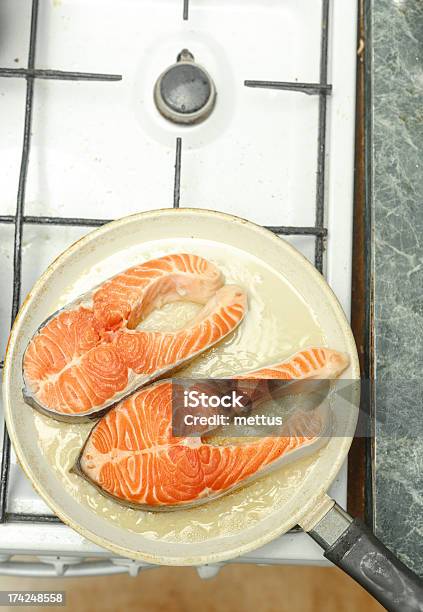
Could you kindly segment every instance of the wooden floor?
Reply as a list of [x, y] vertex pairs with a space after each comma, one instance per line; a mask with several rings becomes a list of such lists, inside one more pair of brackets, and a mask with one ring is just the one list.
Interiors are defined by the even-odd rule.
[[[0, 590], [49, 590], [66, 590], [67, 604], [65, 608], [52, 607], [36, 608], [50, 610], [70, 610], [74, 612], [125, 612], [129, 611], [152, 612], [354, 612], [380, 612], [385, 610], [348, 577], [335, 568], [283, 566], [267, 567], [232, 565], [222, 569], [216, 578], [201, 581], [195, 570], [188, 568], [163, 568], [142, 572], [136, 579], [125, 575], [117, 575], [110, 577], [70, 579], [44, 579], [0, 577]], [[4, 612], [24, 608], [1, 607]]]

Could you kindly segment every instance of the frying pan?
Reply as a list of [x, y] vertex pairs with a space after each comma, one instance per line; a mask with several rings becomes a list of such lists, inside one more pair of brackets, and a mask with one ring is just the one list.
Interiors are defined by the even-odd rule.
[[[81, 502], [63, 485], [63, 481], [43, 452], [37, 439], [35, 418], [42, 418], [23, 402], [21, 365], [23, 353], [28, 341], [41, 322], [58, 307], [58, 299], [69, 294], [69, 288], [82, 277], [92, 287], [105, 278], [98, 272], [100, 263], [120, 257], [121, 269], [130, 266], [125, 261], [125, 254], [139, 245], [160, 243], [168, 245], [169, 252], [175, 252], [175, 240], [188, 250], [202, 254], [200, 245], [212, 241], [229, 249], [235, 249], [254, 257], [291, 285], [306, 304], [312, 305], [314, 316], [325, 333], [328, 346], [350, 354], [350, 366], [343, 376], [347, 379], [359, 379], [358, 358], [352, 334], [338, 301], [322, 277], [300, 253], [286, 242], [265, 229], [243, 219], [212, 211], [186, 208], [181, 210], [164, 209], [138, 214], [112, 222], [90, 233], [73, 245], [53, 262], [35, 285], [23, 304], [12, 329], [4, 367], [4, 401], [7, 427], [21, 466], [37, 491], [60, 518], [85, 537], [119, 555], [152, 563], [170, 565], [200, 565], [219, 562], [241, 555], [265, 544], [298, 524], [323, 547], [325, 556], [352, 576], [389, 609], [405, 612], [418, 609], [423, 599], [423, 589], [417, 578], [381, 544], [365, 526], [342, 510], [326, 493], [346, 458], [357, 419], [357, 410], [352, 406], [337, 417], [338, 432], [316, 456], [302, 478], [282, 501], [276, 496], [267, 513], [241, 530], [234, 525], [224, 534], [210, 534], [201, 540], [152, 538], [144, 533], [131, 530]], [[236, 495], [248, 495], [260, 483], [254, 483]], [[181, 525], [189, 519], [187, 514], [182, 514]]]

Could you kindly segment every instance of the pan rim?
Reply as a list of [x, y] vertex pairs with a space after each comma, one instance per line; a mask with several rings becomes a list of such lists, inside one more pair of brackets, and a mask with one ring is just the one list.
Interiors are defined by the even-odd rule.
[[327, 297], [334, 316], [342, 331], [349, 350], [353, 378], [359, 378], [359, 364], [353, 335], [339, 301], [323, 277], [305, 257], [294, 247], [265, 228], [243, 218], [218, 211], [185, 207], [181, 209], [173, 209], [165, 208], [137, 213], [110, 222], [88, 233], [70, 246], [54, 260], [36, 282], [21, 305], [10, 334], [5, 358], [3, 376], [3, 389], [6, 423], [19, 463], [34, 488], [59, 518], [77, 532], [101, 547], [123, 556], [153, 564], [164, 565], [192, 566], [225, 561], [246, 553], [266, 544], [284, 533], [312, 512], [317, 503], [325, 496], [330, 485], [336, 477], [345, 459], [352, 441], [352, 437], [345, 437], [340, 441], [336, 459], [329, 474], [315, 491], [313, 496], [285, 521], [276, 527], [243, 544], [239, 543], [230, 548], [220, 552], [193, 555], [185, 557], [159, 554], [155, 555], [121, 546], [93, 532], [89, 528], [78, 524], [50, 495], [39, 482], [28, 462], [14, 426], [9, 388], [12, 366], [12, 359], [11, 355], [26, 314], [32, 302], [56, 269], [66, 265], [68, 259], [83, 246], [116, 228], [151, 217], [170, 215], [190, 214], [195, 216], [219, 218], [223, 221], [241, 225], [246, 225], [253, 231], [272, 241], [280, 248], [285, 248], [302, 267], [306, 266], [309, 273]]

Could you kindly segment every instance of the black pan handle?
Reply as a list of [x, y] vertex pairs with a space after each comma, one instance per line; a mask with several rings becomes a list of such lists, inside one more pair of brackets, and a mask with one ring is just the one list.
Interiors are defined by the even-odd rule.
[[341, 508], [336, 503], [309, 533], [324, 549], [324, 556], [348, 574], [371, 594], [390, 612], [423, 612], [423, 581], [394, 556], [359, 519], [353, 519]]

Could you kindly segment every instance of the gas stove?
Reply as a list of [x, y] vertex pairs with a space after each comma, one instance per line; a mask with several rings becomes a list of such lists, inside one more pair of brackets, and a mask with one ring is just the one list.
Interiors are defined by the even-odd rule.
[[[116, 217], [155, 208], [188, 206], [221, 210], [261, 223], [292, 243], [323, 272], [349, 316], [351, 292], [351, 271], [356, 35], [357, 8], [354, 3], [313, 0], [123, 0], [118, 3], [105, 0], [4, 0], [0, 9], [3, 29], [0, 51], [0, 160], [4, 173], [0, 211], [1, 319], [0, 352], [3, 359], [10, 320], [15, 318], [20, 301], [53, 258], [90, 229]], [[126, 571], [134, 574], [148, 565], [115, 557], [87, 541], [57, 519], [33, 490], [21, 471], [5, 434], [3, 446], [0, 497], [0, 573], [88, 575]], [[320, 548], [304, 534], [294, 531], [235, 561], [247, 563], [325, 563]], [[345, 465], [330, 491], [340, 504], [346, 503], [347, 478]], [[213, 575], [219, 566], [198, 568], [201, 576]], [[35, 555], [36, 561], [15, 560], [14, 555]]]

